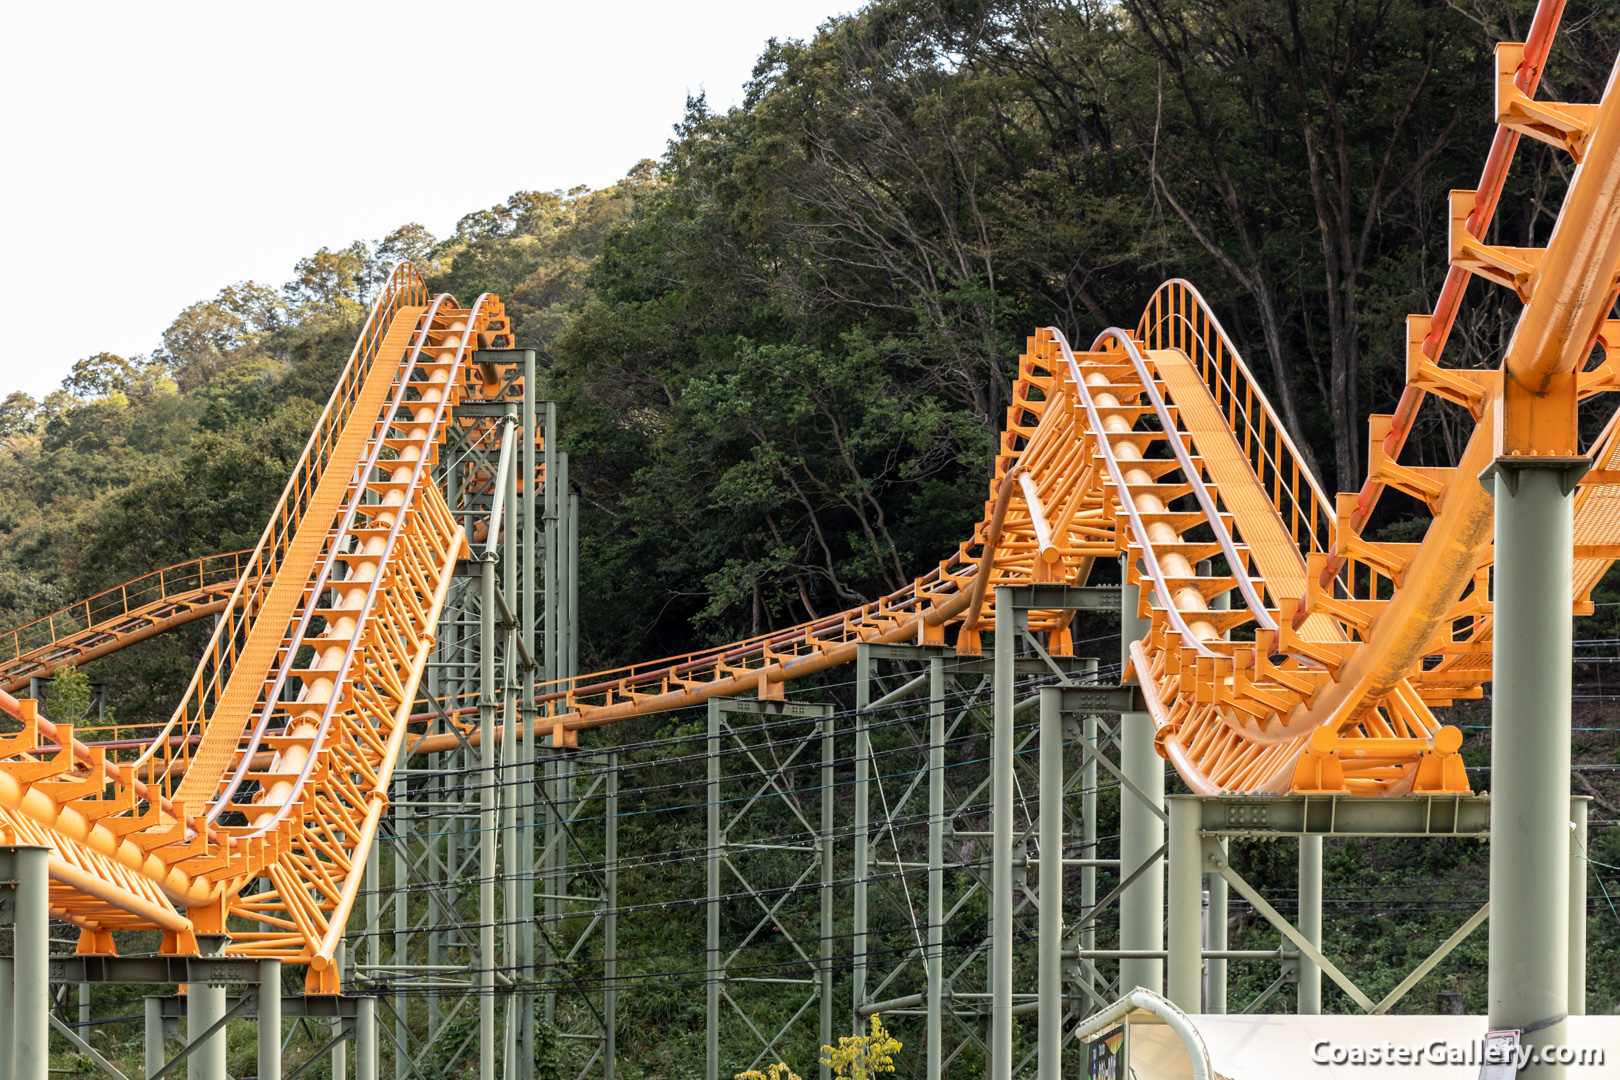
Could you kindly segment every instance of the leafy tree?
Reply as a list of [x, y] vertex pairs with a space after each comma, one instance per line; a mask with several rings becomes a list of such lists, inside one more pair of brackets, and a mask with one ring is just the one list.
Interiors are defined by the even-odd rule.
[[[88, 719], [94, 706], [94, 691], [90, 679], [78, 665], [69, 664], [58, 669], [53, 678], [49, 681], [45, 705], [49, 718], [58, 723], [77, 725]], [[113, 709], [104, 709], [103, 718], [109, 724], [113, 719]]]
[[29, 395], [21, 391], [12, 391], [0, 404], [0, 438], [9, 439], [37, 434], [39, 426], [39, 404]]
[[88, 400], [104, 398], [114, 393], [128, 394], [134, 388], [138, 378], [136, 365], [129, 360], [111, 353], [102, 352], [88, 358], [75, 362], [68, 377], [63, 382], [62, 387], [75, 397]]
[[430, 268], [431, 254], [437, 243], [432, 233], [420, 224], [412, 222], [398, 227], [376, 244], [374, 257], [380, 269], [387, 273], [400, 262], [409, 261], [425, 270]]
[[295, 277], [283, 287], [289, 303], [319, 313], [345, 313], [361, 310], [368, 304], [387, 274], [365, 242], [357, 240], [346, 247], [335, 251], [324, 246], [312, 255], [299, 260], [294, 269]]
[[201, 301], [184, 308], [163, 334], [159, 358], [166, 363], [181, 389], [192, 390], [202, 385], [220, 371], [253, 354], [251, 350], [283, 325], [287, 318], [286, 304], [274, 289], [247, 280], [224, 288], [213, 300]]

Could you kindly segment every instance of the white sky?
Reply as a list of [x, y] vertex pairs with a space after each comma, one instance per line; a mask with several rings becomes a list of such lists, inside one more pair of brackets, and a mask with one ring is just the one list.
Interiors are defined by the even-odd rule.
[[0, 98], [7, 104], [0, 154], [0, 284], [29, 341], [0, 357], [0, 398], [18, 388], [39, 397], [55, 388], [75, 360], [98, 352], [147, 353], [179, 309], [243, 278], [280, 286], [299, 257], [417, 220], [442, 238], [462, 214], [503, 201], [512, 191], [610, 185], [641, 158], [660, 156], [690, 92], [706, 91], [714, 108], [734, 105], [767, 38], [808, 37], [824, 18], [854, 9], [855, 0], [626, 0], [592, 4], [499, 0], [465, 4], [359, 0], [159, 0], [31, 3], [3, 0], [7, 58], [0, 68]]

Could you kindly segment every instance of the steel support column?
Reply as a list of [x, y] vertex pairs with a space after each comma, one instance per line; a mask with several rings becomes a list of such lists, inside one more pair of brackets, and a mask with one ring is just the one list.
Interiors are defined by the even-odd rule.
[[[1495, 623], [1512, 631], [1498, 642], [1493, 661], [1490, 889], [1488, 1011], [1491, 1030], [1520, 1029], [1524, 1045], [1558, 1045], [1567, 1042], [1569, 999], [1569, 848], [1572, 627], [1569, 584], [1572, 579], [1573, 521], [1568, 461], [1556, 467], [1514, 464], [1504, 459], [1495, 465]], [[1522, 1074], [1528, 1078], [1565, 1076], [1562, 1066], [1532, 1065]]]
[[[204, 1039], [206, 1033], [225, 1016], [227, 1009], [225, 987], [192, 982], [186, 986], [187, 1040], [188, 1044]], [[188, 1060], [188, 1077], [192, 1080], [226, 1080], [227, 1032], [224, 1028], [207, 1037], [203, 1046], [192, 1053]], [[198, 942], [204, 956], [222, 955], [227, 938], [223, 935], [199, 935]]]
[[603, 1080], [616, 1080], [617, 973], [618, 867], [619, 758], [617, 753], [609, 754], [605, 796], [604, 849], [604, 877], [606, 910], [604, 915], [603, 948]]
[[1039, 710], [1039, 931], [1036, 945], [1038, 952], [1038, 1080], [1061, 1080], [1064, 1004], [1062, 978], [1064, 819], [1064, 744], [1062, 690], [1056, 686], [1041, 687]]
[[[1082, 721], [1083, 745], [1092, 752], [1084, 753], [1081, 767], [1082, 807], [1082, 845], [1079, 853], [1081, 858], [1093, 862], [1098, 858], [1098, 835], [1097, 824], [1099, 768], [1097, 761], [1100, 717], [1087, 714]], [[1080, 885], [1080, 911], [1089, 915], [1096, 905], [1097, 866], [1086, 865], [1081, 868]], [[1096, 948], [1096, 920], [1088, 918], [1082, 928], [1079, 941], [1081, 950], [1088, 952]], [[1082, 963], [1082, 976], [1088, 989], [1096, 992], [1094, 964]]]
[[1200, 831], [1201, 809], [1196, 797], [1169, 798], [1169, 869], [1168, 962], [1166, 975], [1167, 997], [1184, 1012], [1195, 1013], [1201, 1010], [1202, 984], [1203, 857]]
[[[1210, 952], [1222, 952], [1228, 950], [1228, 884], [1219, 873], [1211, 873], [1204, 876], [1205, 888], [1208, 896], [1206, 949]], [[1213, 957], [1205, 960], [1205, 982], [1203, 1011], [1212, 1014], [1224, 1014], [1227, 1010], [1228, 963], [1226, 959]]]
[[[257, 1076], [262, 1080], [280, 1080], [282, 1073], [281, 1049], [282, 1027], [281, 960], [273, 958], [258, 960], [259, 978], [257, 1012]], [[162, 1061], [162, 1020], [160, 1012], [157, 1023], [158, 1037], [157, 1049], [160, 1068]], [[153, 1007], [157, 1003], [156, 999], [147, 998], [149, 1032]], [[148, 1052], [150, 1059], [151, 1049], [149, 1033]]]
[[376, 1007], [376, 997], [362, 996], [356, 1002], [355, 1034], [354, 1038], [355, 1080], [378, 1080], [379, 1066]]
[[866, 1004], [868, 905], [868, 880], [871, 868], [870, 847], [870, 740], [867, 711], [869, 705], [872, 670], [869, 645], [857, 644], [855, 681], [854, 822], [852, 929], [852, 1034], [861, 1035], [864, 1025], [860, 1008]]
[[48, 1073], [49, 1043], [49, 982], [48, 847], [16, 846], [9, 849], [14, 859], [16, 882], [14, 890], [13, 1029], [13, 1049], [11, 1075], [16, 1080], [46, 1080]]
[[[1119, 739], [1122, 774], [1151, 800], [1152, 806], [1122, 788], [1120, 795], [1120, 873], [1126, 877], [1151, 860], [1157, 863], [1164, 840], [1164, 822], [1155, 810], [1163, 806], [1164, 763], [1155, 750], [1153, 724], [1149, 713], [1129, 712], [1119, 716]], [[1164, 872], [1155, 864], [1142, 873], [1121, 895], [1119, 902], [1119, 946], [1122, 951], [1157, 952], [1164, 948]], [[1121, 671], [1129, 664], [1129, 645], [1149, 632], [1150, 620], [1139, 617], [1139, 587], [1126, 581], [1121, 595]], [[1138, 958], [1120, 961], [1120, 994], [1141, 986], [1159, 993], [1163, 986], [1163, 960]], [[1136, 678], [1121, 680], [1133, 684]]]
[[14, 1049], [15, 1014], [14, 995], [14, 970], [12, 956], [0, 957], [0, 1065], [9, 1068], [13, 1059]]
[[707, 776], [706, 959], [705, 999], [706, 1007], [705, 1080], [719, 1080], [719, 1047], [718, 1034], [721, 962], [719, 940], [721, 849], [721, 809], [719, 804], [721, 727], [720, 702], [712, 698], [708, 704]]
[[521, 783], [513, 788], [513, 798], [519, 805], [519, 859], [516, 871], [520, 886], [513, 930], [519, 941], [518, 983], [526, 988], [522, 995], [518, 1037], [520, 1071], [525, 1080], [533, 1076], [536, 1026], [534, 986], [536, 979], [535, 884], [535, 787], [536, 737], [534, 733], [536, 682], [536, 596], [540, 588], [536, 573], [540, 535], [536, 513], [536, 493], [539, 480], [537, 404], [538, 393], [535, 349], [523, 350], [523, 378], [521, 458], [521, 535], [520, 564], [517, 568], [519, 631], [529, 663], [523, 667], [518, 708], [519, 719], [518, 774]]
[[[1205, 913], [1206, 927], [1204, 947], [1208, 952], [1222, 952], [1228, 949], [1228, 883], [1219, 873], [1207, 873], [1204, 877], [1204, 887], [1208, 900]], [[1204, 979], [1202, 1011], [1212, 1014], [1224, 1014], [1226, 1009], [1228, 972], [1227, 959], [1211, 957], [1204, 961]], [[1217, 595], [1210, 600], [1210, 610], [1224, 611], [1231, 610], [1232, 593], [1228, 592]], [[1199, 573], [1206, 574], [1205, 565], [1201, 563]], [[1227, 842], [1223, 838], [1220, 842], [1224, 848]], [[1230, 637], [1229, 631], [1224, 637]]]
[[[1319, 952], [1322, 946], [1323, 923], [1322, 914], [1323, 869], [1322, 840], [1320, 834], [1299, 837], [1298, 864], [1298, 930]], [[1304, 1015], [1319, 1014], [1321, 1010], [1322, 970], [1304, 954], [1297, 958], [1297, 1013]]]
[[497, 959], [495, 944], [496, 905], [498, 780], [497, 737], [499, 700], [496, 663], [496, 563], [504, 497], [510, 469], [515, 416], [509, 411], [503, 430], [501, 450], [480, 570], [479, 675], [479, 852], [479, 946], [477, 964], [479, 1023], [479, 1051], [481, 1067], [492, 1071], [497, 1052], [495, 1036], [495, 974]]
[[926, 1025], [925, 1034], [925, 1080], [942, 1080], [942, 1019], [944, 964], [943, 950], [944, 896], [945, 761], [946, 720], [945, 703], [945, 660], [937, 655], [929, 659], [929, 796]]
[[991, 1015], [989, 1080], [1011, 1080], [1012, 1062], [1013, 797], [1015, 629], [1017, 618], [1012, 588], [1004, 586], [995, 588], [995, 621], [993, 666], [992, 799], [991, 969], [990, 973]]
[[[540, 680], [549, 683], [564, 677], [566, 650], [562, 620], [561, 584], [564, 568], [562, 516], [564, 501], [561, 495], [561, 456], [558, 446], [556, 403], [547, 401], [544, 410], [543, 455], [545, 474], [542, 492], [543, 582], [543, 640]], [[546, 756], [541, 783], [546, 791], [544, 832], [541, 841], [545, 859], [539, 871], [547, 896], [543, 903], [546, 926], [557, 925], [558, 903], [553, 897], [562, 892], [552, 873], [553, 854], [558, 842], [556, 798], [556, 779], [558, 767], [555, 754]], [[544, 1018], [549, 1023], [555, 1023], [556, 996], [549, 976], [543, 998]], [[556, 962], [548, 937], [541, 945], [542, 959], [550, 973]]]
[[[820, 833], [820, 851], [819, 964], [819, 1041], [821, 1045], [831, 1045], [833, 1041], [835, 972], [834, 968], [835, 842], [834, 837], [835, 815], [835, 723], [830, 716], [825, 722], [821, 743], [819, 817]], [[819, 1080], [831, 1080], [831, 1068], [822, 1063], [819, 1067]]]
[[[150, 1077], [162, 1069], [166, 1061], [166, 1042], [165, 1021], [162, 1009], [162, 998], [148, 995], [144, 1000], [144, 1075]], [[263, 1050], [264, 1027], [260, 1027], [260, 1048], [259, 1075], [269, 1080], [279, 1080], [279, 1053], [280, 1049], [279, 1032], [276, 1041], [276, 1073], [265, 1072]], [[279, 1005], [279, 987], [277, 992]]]
[[1589, 797], [1573, 797], [1570, 802], [1571, 846], [1569, 869], [1569, 948], [1568, 1013], [1572, 1015], [1586, 1015], [1587, 937], [1587, 898], [1589, 859], [1587, 850]]

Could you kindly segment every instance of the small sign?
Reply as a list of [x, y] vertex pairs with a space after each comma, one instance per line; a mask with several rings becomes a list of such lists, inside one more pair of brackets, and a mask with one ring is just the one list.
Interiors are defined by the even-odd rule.
[[1128, 1025], [1122, 1023], [1114, 1028], [1096, 1037], [1089, 1045], [1089, 1080], [1125, 1080], [1129, 1077], [1128, 1064]]
[[1517, 1073], [1517, 1049], [1520, 1043], [1521, 1033], [1519, 1029], [1487, 1032], [1484, 1041], [1484, 1058], [1479, 1075], [1479, 1080], [1515, 1080]]

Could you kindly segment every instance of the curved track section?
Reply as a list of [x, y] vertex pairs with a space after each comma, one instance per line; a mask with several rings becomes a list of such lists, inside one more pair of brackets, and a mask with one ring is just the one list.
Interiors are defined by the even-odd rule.
[[191, 621], [224, 612], [243, 576], [243, 566], [252, 550], [208, 556], [169, 566], [121, 584], [0, 635], [0, 689], [12, 694], [29, 686], [32, 678], [50, 678], [60, 667], [88, 662]]

